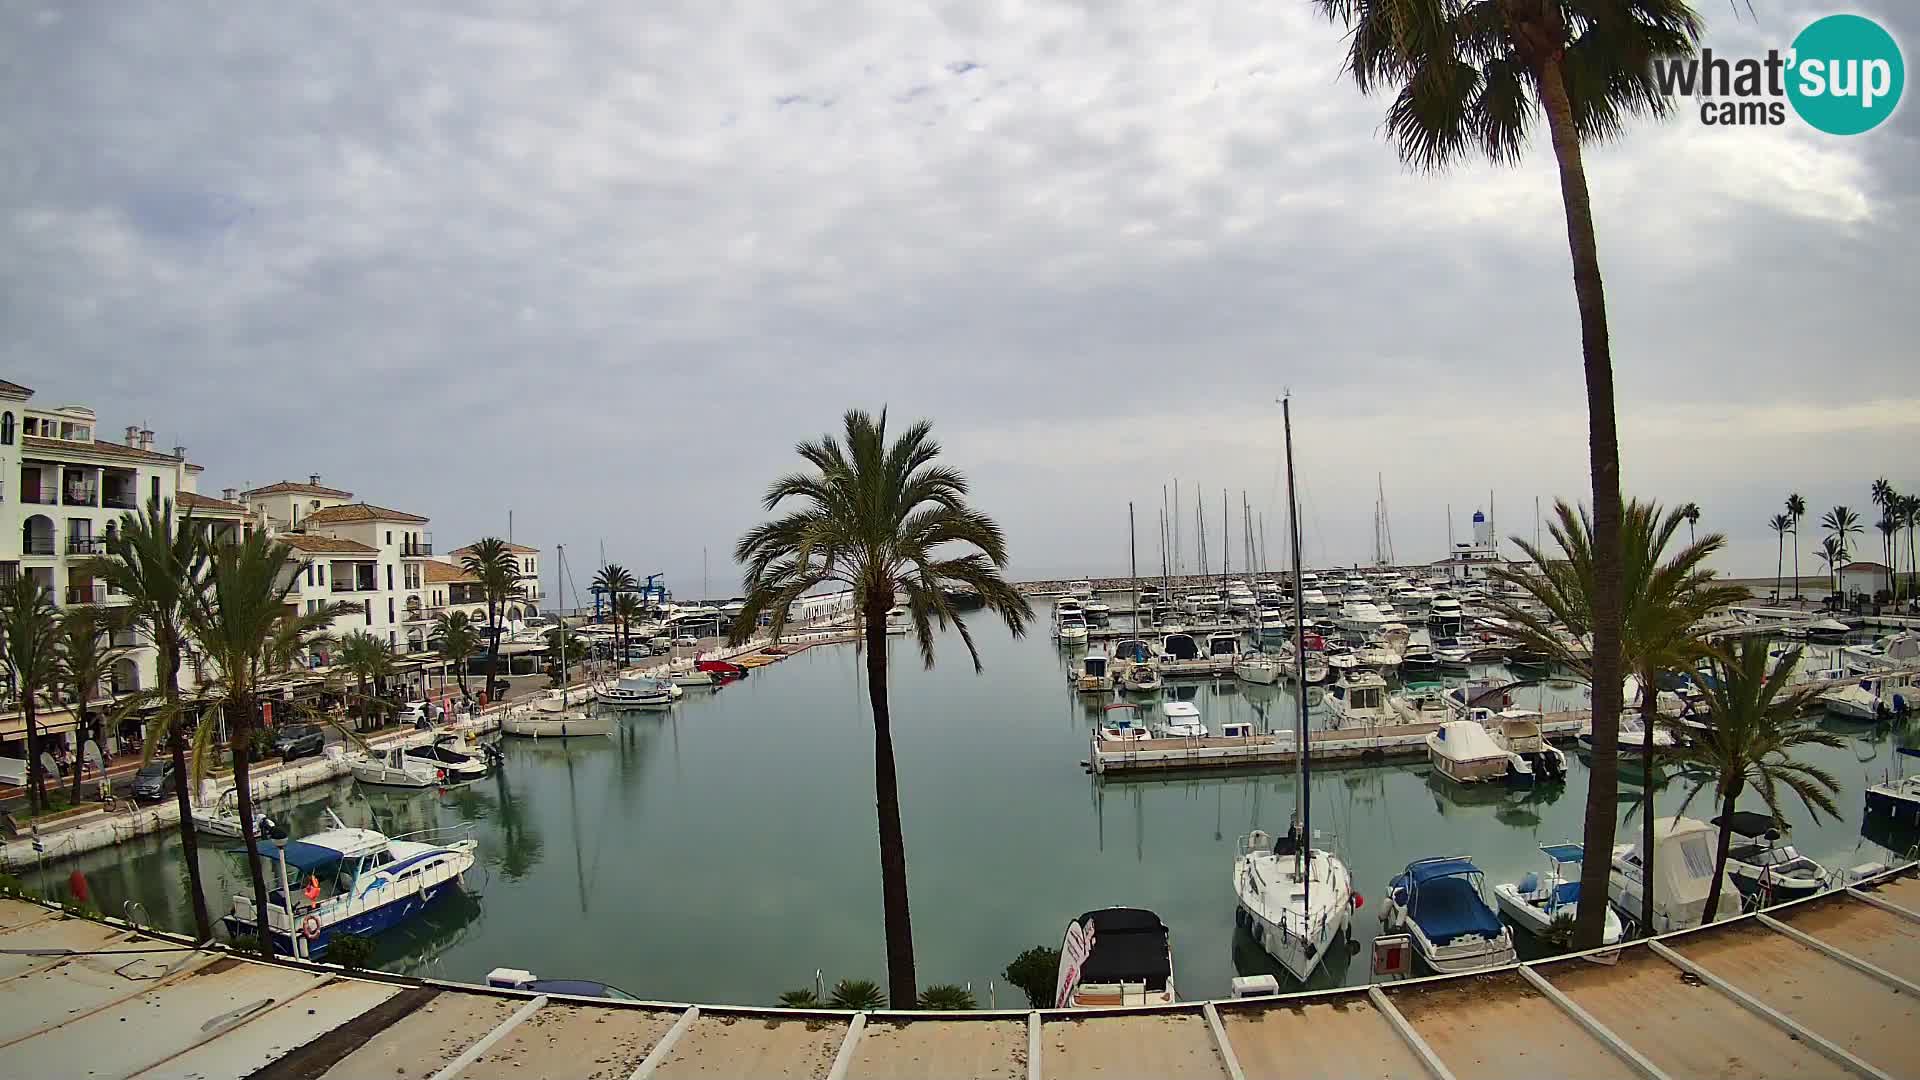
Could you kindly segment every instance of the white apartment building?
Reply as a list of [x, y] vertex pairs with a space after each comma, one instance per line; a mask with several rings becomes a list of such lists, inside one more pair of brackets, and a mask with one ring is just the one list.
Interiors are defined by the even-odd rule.
[[[487, 610], [474, 578], [463, 569], [462, 559], [472, 551], [473, 545], [466, 545], [437, 558], [434, 564], [426, 567], [425, 613], [429, 622], [441, 612], [464, 611], [477, 623], [485, 625]], [[503, 622], [510, 624], [533, 617], [543, 596], [540, 584], [539, 549], [509, 542], [506, 548], [515, 556], [521, 575], [521, 594], [502, 614]]]

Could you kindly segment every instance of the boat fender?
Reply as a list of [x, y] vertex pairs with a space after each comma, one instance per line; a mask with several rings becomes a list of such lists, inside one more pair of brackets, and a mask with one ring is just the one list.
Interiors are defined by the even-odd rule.
[[1357, 910], [1364, 906], [1364, 896], [1357, 892], [1353, 892], [1351, 896], [1352, 907]]
[[318, 938], [321, 928], [320, 923], [316, 916], [310, 914], [302, 922], [300, 928], [301, 935], [310, 942]]

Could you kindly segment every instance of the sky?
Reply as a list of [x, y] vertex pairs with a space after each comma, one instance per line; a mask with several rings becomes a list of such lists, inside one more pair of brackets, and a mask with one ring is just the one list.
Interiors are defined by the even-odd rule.
[[[1386, 100], [1361, 96], [1342, 72], [1343, 33], [1303, 0], [1239, 3], [534, 2], [237, 5], [140, 1], [0, 5], [0, 376], [98, 411], [103, 433], [139, 422], [204, 466], [203, 493], [318, 474], [372, 502], [429, 515], [442, 548], [504, 531], [549, 551], [560, 543], [583, 580], [604, 556], [691, 593], [735, 588], [731, 549], [800, 439], [820, 436], [853, 406], [928, 420], [980, 506], [1007, 528], [1017, 576], [1124, 572], [1132, 501], [1142, 565], [1157, 565], [1161, 488], [1179, 479], [1190, 546], [1193, 490], [1204, 490], [1215, 551], [1221, 498], [1254, 505], [1281, 560], [1281, 394], [1291, 392], [1308, 561], [1370, 560], [1380, 491], [1400, 561], [1433, 560], [1491, 497], [1501, 533], [1532, 535], [1534, 503], [1589, 492], [1578, 322], [1556, 173], [1542, 129], [1517, 168], [1468, 163], [1436, 177], [1407, 170], [1380, 129]], [[1910, 100], [1874, 132], [1837, 138], [1805, 126], [1704, 128], [1689, 106], [1586, 152], [1607, 295], [1627, 494], [1702, 506], [1701, 526], [1728, 534], [1724, 571], [1771, 574], [1777, 546], [1765, 524], [1788, 491], [1869, 513], [1872, 479], [1920, 487], [1920, 367], [1914, 364], [1920, 111]], [[1700, 0], [1709, 46], [1726, 56], [1784, 47], [1825, 5]], [[1920, 44], [1920, 11], [1892, 0], [1851, 6]]]

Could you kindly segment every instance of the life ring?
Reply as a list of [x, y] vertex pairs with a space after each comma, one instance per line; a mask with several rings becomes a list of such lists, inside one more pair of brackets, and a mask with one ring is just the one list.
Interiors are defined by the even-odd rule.
[[318, 938], [321, 930], [321, 924], [315, 915], [308, 915], [302, 922], [300, 928], [301, 935], [310, 942]]

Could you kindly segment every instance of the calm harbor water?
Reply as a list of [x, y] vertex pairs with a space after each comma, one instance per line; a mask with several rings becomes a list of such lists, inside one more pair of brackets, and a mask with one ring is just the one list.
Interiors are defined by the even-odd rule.
[[[510, 739], [503, 774], [450, 793], [367, 794], [348, 780], [270, 808], [299, 833], [320, 828], [323, 809], [390, 834], [470, 824], [481, 845], [470, 898], [456, 897], [380, 943], [383, 968], [477, 982], [494, 966], [525, 967], [544, 977], [598, 978], [650, 999], [773, 1003], [779, 991], [849, 976], [885, 981], [872, 786], [871, 734], [861, 660], [850, 645], [815, 648], [718, 691], [692, 690], [670, 714], [631, 714], [609, 739], [534, 744]], [[984, 1007], [987, 983], [1024, 947], [1057, 944], [1066, 921], [1091, 908], [1124, 903], [1156, 909], [1173, 929], [1177, 983], [1183, 998], [1226, 995], [1233, 974], [1278, 971], [1234, 926], [1230, 867], [1239, 836], [1254, 828], [1281, 831], [1295, 802], [1293, 773], [1096, 782], [1081, 769], [1098, 706], [1074, 699], [1063, 685], [1067, 656], [1040, 635], [1017, 641], [984, 617], [973, 623], [986, 671], [976, 677], [956, 636], [941, 639], [938, 669], [923, 671], [913, 648], [896, 637], [890, 670], [920, 983], [971, 982]], [[1367, 903], [1354, 922], [1357, 947], [1377, 931], [1377, 898], [1386, 880], [1412, 858], [1467, 852], [1498, 882], [1544, 865], [1536, 845], [1579, 839], [1587, 769], [1574, 753], [1568, 782], [1536, 791], [1456, 788], [1420, 764], [1315, 771], [1314, 826], [1334, 836]], [[1844, 726], [1848, 747], [1809, 754], [1842, 780], [1841, 820], [1815, 824], [1796, 806], [1789, 814], [1798, 847], [1833, 869], [1890, 857], [1860, 834], [1861, 788], [1893, 769], [1899, 733]], [[37, 884], [63, 894], [69, 871], [83, 870], [103, 910], [137, 897], [156, 923], [188, 928], [178, 842], [149, 838], [45, 869]], [[1234, 717], [1285, 726], [1293, 714], [1286, 690], [1225, 682], [1172, 685], [1168, 692], [1194, 700], [1211, 727]], [[245, 878], [217, 842], [202, 848], [212, 907], [223, 912]], [[1316, 983], [1365, 982], [1365, 952], [1333, 960]], [[1549, 688], [1518, 698], [1521, 706], [1574, 704], [1581, 691]], [[1684, 793], [1675, 784], [1657, 793], [1659, 811], [1672, 814]], [[1018, 992], [999, 986], [1001, 1007], [1025, 1007]], [[1704, 820], [1714, 811], [1698, 800], [1688, 812]], [[1641, 789], [1624, 784], [1622, 814]]]

